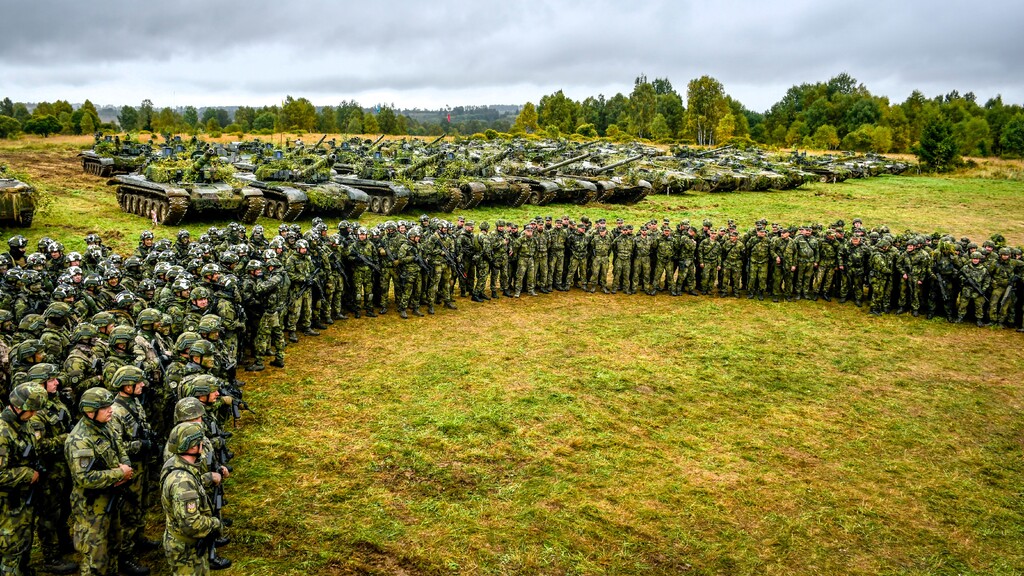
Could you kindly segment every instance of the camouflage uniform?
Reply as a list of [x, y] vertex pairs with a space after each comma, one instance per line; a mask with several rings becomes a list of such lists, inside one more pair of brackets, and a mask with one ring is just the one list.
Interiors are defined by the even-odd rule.
[[[960, 274], [963, 278], [958, 309], [958, 322], [963, 320], [972, 301], [974, 305], [974, 312], [979, 326], [984, 325], [984, 304], [986, 300], [986, 293], [991, 287], [991, 277], [983, 262], [975, 263], [973, 261], [978, 253], [971, 254], [972, 262], [966, 265], [960, 270]], [[972, 286], [968, 279], [972, 280], [981, 289], [981, 293]]]
[[369, 239], [363, 239], [355, 242], [349, 249], [349, 259], [352, 265], [355, 298], [356, 314], [358, 315], [361, 310], [369, 316], [373, 315], [373, 271], [370, 264], [377, 264], [377, 249]]
[[490, 263], [490, 286], [492, 299], [498, 297], [498, 286], [506, 297], [511, 296], [511, 287], [509, 267], [509, 239], [506, 232], [499, 230], [491, 239], [488, 248], [488, 259]]
[[840, 303], [844, 302], [848, 299], [853, 299], [857, 307], [861, 306], [864, 295], [864, 277], [870, 253], [868, 249], [860, 239], [856, 245], [852, 241], [841, 248], [839, 254], [839, 263], [841, 269]]
[[593, 258], [588, 285], [590, 292], [594, 292], [598, 286], [606, 293], [610, 293], [607, 286], [609, 259], [614, 241], [609, 234], [602, 235], [598, 233], [591, 238], [590, 245], [590, 252]]
[[909, 307], [915, 317], [919, 314], [924, 283], [929, 276], [930, 268], [930, 261], [928, 256], [922, 249], [908, 249], [899, 259], [895, 268], [900, 277], [899, 309], [900, 313]]
[[687, 231], [675, 238], [676, 252], [675, 257], [678, 271], [676, 277], [676, 281], [673, 288], [673, 294], [679, 295], [685, 292], [695, 295], [696, 281], [696, 258], [697, 244]]
[[1008, 290], [1015, 273], [1019, 274], [1015, 265], [1015, 261], [1010, 260], [1010, 252], [1008, 248], [1002, 248], [999, 255], [989, 268], [991, 279], [991, 300], [989, 304], [989, 312], [991, 323], [999, 325], [1009, 320], [1008, 324], [1012, 325], [1013, 317], [1013, 297], [1008, 298], [1003, 302], [1004, 296]]
[[831, 301], [831, 295], [834, 284], [835, 272], [838, 266], [838, 246], [831, 232], [825, 240], [819, 242], [819, 250], [818, 267], [815, 282], [814, 292], [822, 297], [827, 301]]
[[636, 237], [634, 242], [635, 248], [635, 258], [632, 271], [631, 288], [631, 292], [642, 291], [650, 295], [654, 294], [653, 284], [651, 278], [652, 274], [651, 263], [651, 253], [654, 242], [652, 237], [646, 233], [646, 229], [641, 231], [640, 235]]
[[147, 467], [155, 464], [152, 457], [151, 430], [146, 418], [146, 413], [139, 398], [116, 394], [113, 406], [113, 415], [108, 426], [124, 446], [132, 467], [135, 471], [135, 477], [122, 487], [121, 521], [121, 558], [129, 558], [136, 556], [135, 544], [144, 539], [145, 506], [148, 500]]
[[276, 362], [283, 364], [285, 356], [285, 339], [281, 316], [282, 311], [287, 307], [288, 282], [285, 274], [276, 269], [267, 276], [256, 283], [255, 295], [260, 301], [262, 306], [256, 336], [254, 342], [254, 352], [257, 360], [271, 353], [272, 347]]
[[291, 289], [289, 297], [290, 304], [288, 308], [288, 313], [286, 318], [285, 327], [289, 332], [294, 332], [299, 328], [304, 332], [310, 332], [311, 328], [313, 311], [312, 306], [312, 288], [306, 286], [307, 282], [312, 282], [314, 278], [314, 266], [310, 253], [302, 254], [297, 250], [289, 256], [287, 266]]
[[818, 261], [818, 240], [808, 235], [798, 235], [792, 242], [796, 259], [791, 260], [796, 266], [794, 277], [794, 293], [797, 298], [811, 298], [813, 294], [813, 282]]
[[83, 416], [72, 430], [65, 443], [64, 454], [70, 470], [73, 483], [71, 498], [74, 543], [78, 552], [82, 554], [81, 574], [103, 576], [117, 569], [120, 546], [120, 488], [114, 485], [125, 480], [126, 475], [118, 465], [130, 465], [130, 461], [123, 445], [114, 434], [112, 428]]
[[569, 256], [569, 263], [566, 272], [566, 286], [576, 283], [577, 288], [586, 289], [587, 279], [586, 263], [587, 261], [587, 238], [585, 234], [577, 229], [569, 235], [567, 241]]
[[718, 271], [721, 266], [721, 246], [715, 237], [710, 237], [700, 243], [698, 247], [698, 261], [701, 271], [701, 292], [705, 295], [711, 294], [714, 290], [717, 279]]
[[411, 307], [418, 313], [422, 287], [420, 274], [421, 268], [417, 260], [420, 254], [419, 245], [407, 240], [401, 244], [395, 254], [396, 262], [395, 267], [399, 274], [400, 295], [396, 298], [400, 314]]
[[[29, 426], [7, 406], [0, 414], [0, 496], [0, 549], [0, 574], [30, 574], [29, 561], [32, 545], [32, 526], [34, 505], [26, 502], [30, 492], [40, 491], [39, 485], [31, 484], [35, 470], [30, 466], [30, 462], [24, 455], [26, 451], [36, 450], [36, 438]], [[33, 494], [33, 502], [40, 500], [43, 494]]]
[[516, 274], [516, 288], [515, 297], [519, 297], [524, 288], [531, 295], [536, 295], [535, 288], [536, 277], [535, 276], [536, 269], [534, 262], [536, 243], [531, 234], [525, 234], [516, 240], [514, 246], [514, 250], [518, 263]]
[[[195, 458], [195, 463], [178, 454], [174, 454], [164, 462], [161, 472], [161, 502], [165, 515], [164, 549], [169, 567], [174, 575], [200, 575], [209, 573], [209, 561], [202, 541], [211, 537], [221, 528], [221, 521], [214, 516], [202, 477], [201, 458]], [[178, 425], [187, 431], [193, 428], [201, 431], [201, 425], [196, 423], [186, 423]]]
[[622, 290], [627, 293], [631, 293], [632, 260], [635, 243], [632, 234], [626, 233], [621, 233], [613, 242], [612, 250], [615, 256], [614, 260], [613, 271], [612, 293]]
[[739, 297], [739, 293], [741, 288], [743, 264], [745, 248], [736, 235], [731, 235], [729, 240], [723, 245], [722, 250], [723, 257], [722, 259], [723, 281], [719, 295], [723, 297], [729, 295], [730, 291], [732, 296]]
[[551, 291], [552, 280], [549, 275], [548, 256], [550, 239], [547, 231], [542, 227], [538, 227], [533, 234], [533, 240], [535, 245], [534, 256], [535, 277], [536, 289], [546, 293]]
[[653, 250], [656, 260], [653, 279], [653, 288], [660, 291], [672, 291], [675, 284], [673, 275], [674, 263], [677, 246], [668, 229], [663, 227], [663, 234], [653, 240]]
[[38, 488], [41, 492], [35, 506], [37, 530], [41, 549], [48, 564], [59, 563], [64, 553], [73, 549], [67, 523], [70, 515], [70, 477], [67, 463], [63, 456], [64, 444], [73, 424], [70, 413], [58, 394], [50, 394], [44, 408], [36, 412], [28, 423], [37, 438], [37, 452], [46, 469]]
[[548, 233], [550, 240], [548, 260], [548, 276], [550, 279], [550, 284], [556, 289], [564, 291], [568, 289], [566, 284], [565, 275], [565, 261], [566, 243], [568, 236], [568, 231], [560, 225], [556, 225]]
[[871, 287], [871, 313], [878, 315], [888, 311], [891, 296], [893, 265], [893, 258], [889, 251], [889, 241], [881, 241], [872, 254], [869, 261], [869, 272]]
[[762, 300], [768, 287], [769, 264], [772, 257], [772, 243], [766, 234], [753, 236], [747, 245], [748, 255], [748, 282], [747, 286], [748, 298], [752, 298], [756, 295]]

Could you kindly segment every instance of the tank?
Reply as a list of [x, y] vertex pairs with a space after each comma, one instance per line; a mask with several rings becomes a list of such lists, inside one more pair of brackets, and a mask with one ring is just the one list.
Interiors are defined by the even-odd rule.
[[605, 203], [614, 203], [631, 205], [640, 201], [652, 191], [652, 184], [637, 173], [630, 172], [618, 175], [613, 175], [615, 170], [632, 164], [643, 158], [644, 154], [636, 154], [604, 165], [594, 165], [589, 163], [570, 165], [566, 173], [561, 177], [581, 179], [593, 183], [598, 189], [598, 195], [594, 200]]
[[457, 207], [465, 209], [483, 205], [520, 207], [527, 201], [532, 193], [530, 185], [515, 178], [506, 177], [498, 172], [497, 165], [511, 153], [511, 149], [505, 149], [486, 158], [475, 158], [469, 155], [458, 156], [448, 151], [442, 151], [429, 156], [409, 169], [409, 174], [415, 174], [415, 169], [420, 165], [432, 167], [431, 175], [423, 178], [421, 182], [430, 182], [436, 187], [457, 188], [462, 198]]
[[33, 187], [13, 177], [9, 177], [5, 166], [0, 166], [0, 224], [9, 224], [18, 227], [27, 227], [31, 226], [36, 206], [35, 191]]
[[189, 158], [177, 158], [170, 147], [161, 150], [160, 158], [152, 160], [141, 173], [117, 176], [107, 183], [117, 186], [117, 199], [123, 211], [152, 219], [160, 225], [176, 225], [188, 217], [213, 214], [248, 224], [254, 223], [263, 211], [266, 200], [260, 190], [246, 184], [237, 178], [233, 167], [221, 161], [211, 147]]
[[260, 156], [254, 157], [256, 164], [253, 173], [239, 172], [238, 177], [262, 192], [266, 201], [264, 211], [266, 216], [284, 221], [292, 221], [303, 215], [334, 216], [344, 218], [357, 218], [367, 209], [370, 199], [368, 194], [356, 188], [333, 181], [332, 166], [336, 159], [334, 153], [323, 156], [316, 154], [314, 149], [313, 153], [300, 150], [287, 155], [280, 151], [274, 151], [270, 157]]
[[94, 148], [77, 154], [81, 159], [84, 172], [101, 177], [109, 177], [116, 174], [127, 174], [141, 169], [146, 163], [152, 151], [149, 145], [133, 141], [127, 135], [123, 143], [119, 137], [104, 136], [98, 132], [95, 136]]

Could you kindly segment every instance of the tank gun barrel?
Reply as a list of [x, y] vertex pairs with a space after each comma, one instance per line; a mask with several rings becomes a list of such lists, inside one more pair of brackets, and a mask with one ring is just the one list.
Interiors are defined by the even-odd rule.
[[705, 157], [709, 156], [734, 148], [734, 145], [729, 144], [716, 148], [709, 150], [703, 151], [695, 155], [698, 157]]
[[544, 174], [552, 172], [558, 169], [586, 159], [593, 155], [593, 152], [585, 152], [587, 153], [572, 157], [566, 160], [541, 168], [540, 173]]
[[381, 134], [379, 138], [373, 142], [367, 152], [371, 154], [380, 147], [385, 137], [385, 134]]
[[634, 162], [643, 158], [644, 154], [638, 154], [599, 168], [594, 172], [598, 174], [608, 172], [617, 168]]
[[429, 165], [442, 159], [447, 155], [447, 151], [440, 151], [429, 155], [408, 167], [402, 171], [403, 176], [409, 176], [418, 172]]
[[426, 147], [431, 147], [440, 142], [446, 137], [446, 133], [441, 134], [443, 135], [438, 136], [438, 137], [427, 144]]

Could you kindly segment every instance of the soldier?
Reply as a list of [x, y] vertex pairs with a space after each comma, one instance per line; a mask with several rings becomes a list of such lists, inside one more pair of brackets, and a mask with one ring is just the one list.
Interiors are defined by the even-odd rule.
[[815, 283], [815, 294], [820, 296], [826, 301], [830, 302], [835, 276], [835, 272], [838, 266], [838, 245], [834, 231], [830, 229], [826, 232], [824, 240], [819, 242], [819, 256], [817, 272]]
[[690, 295], [697, 295], [696, 288], [696, 261], [697, 243], [694, 238], [696, 232], [687, 224], [682, 227], [681, 233], [674, 238], [675, 248], [675, 259], [677, 271], [676, 280], [672, 291], [673, 295], [678, 296], [685, 292]]
[[839, 253], [840, 291], [840, 303], [844, 303], [849, 299], [853, 299], [856, 306], [861, 307], [864, 294], [864, 280], [865, 272], [868, 262], [870, 251], [863, 243], [863, 236], [856, 234], [851, 237], [849, 244], [842, 246]]
[[33, 573], [29, 565], [32, 545], [33, 515], [37, 501], [44, 495], [35, 493], [41, 491], [40, 482], [43, 466], [36, 453], [38, 439], [28, 423], [38, 410], [44, 409], [47, 396], [45, 390], [35, 384], [25, 383], [16, 386], [9, 396], [9, 404], [0, 414], [0, 489], [5, 495], [0, 501], [0, 570], [3, 574], [26, 575]]
[[909, 308], [915, 318], [919, 315], [921, 297], [925, 280], [929, 277], [930, 267], [930, 260], [928, 256], [923, 250], [919, 250], [915, 240], [911, 239], [907, 244], [906, 251], [898, 260], [896, 264], [896, 270], [900, 277], [899, 306], [896, 313], [901, 314]]
[[526, 289], [529, 295], [536, 296], [535, 285], [536, 280], [535, 273], [536, 269], [534, 262], [536, 247], [536, 243], [533, 237], [534, 228], [531, 223], [524, 228], [524, 234], [515, 240], [513, 251], [518, 263], [516, 273], [516, 289], [514, 297], [519, 298], [523, 289]]
[[480, 223], [480, 233], [476, 235], [472, 243], [474, 263], [476, 270], [474, 271], [475, 281], [473, 297], [474, 301], [478, 301], [491, 300], [486, 292], [487, 284], [491, 266], [488, 260], [490, 252], [490, 245], [494, 238], [490, 233], [490, 225], [486, 220]]
[[118, 563], [120, 544], [120, 502], [124, 485], [133, 478], [134, 473], [124, 446], [108, 425], [112, 416], [114, 397], [107, 389], [95, 387], [85, 390], [79, 403], [79, 411], [82, 416], [65, 441], [64, 452], [73, 483], [71, 498], [74, 543], [77, 550], [82, 556], [81, 571], [82, 576], [104, 576], [117, 569], [129, 574], [144, 576], [149, 570], [130, 562]]
[[632, 294], [631, 285], [632, 260], [635, 244], [631, 226], [624, 226], [611, 245], [614, 256], [613, 277], [611, 292], [616, 293], [621, 289], [627, 294]]
[[34, 499], [37, 529], [44, 558], [43, 571], [61, 574], [74, 573], [78, 568], [78, 564], [63, 559], [65, 555], [75, 552], [68, 529], [70, 486], [68, 467], [63, 457], [63, 446], [73, 424], [71, 415], [60, 396], [59, 368], [54, 364], [44, 363], [32, 367], [28, 373], [28, 382], [43, 387], [48, 395], [45, 404], [29, 421], [29, 426], [36, 439], [36, 453], [45, 471], [37, 488], [40, 497]]
[[606, 295], [610, 292], [607, 283], [609, 260], [613, 245], [613, 240], [605, 227], [599, 227], [597, 235], [593, 236], [590, 240], [589, 252], [592, 258], [592, 263], [588, 286], [589, 292], [594, 293], [598, 285]]
[[956, 294], [954, 288], [954, 282], [957, 276], [957, 246], [952, 237], [947, 237], [940, 240], [938, 248], [931, 253], [931, 272], [932, 278], [927, 319], [931, 319], [937, 314], [944, 315], [948, 322], [954, 322], [956, 318]]
[[970, 253], [970, 263], [962, 267], [959, 274], [962, 281], [958, 312], [957, 323], [962, 323], [971, 304], [973, 303], [977, 326], [982, 328], [986, 325], [984, 319], [984, 304], [988, 299], [986, 295], [991, 285], [991, 277], [987, 269], [983, 264], [984, 256], [981, 252], [975, 251]]
[[666, 291], [673, 292], [675, 285], [673, 271], [677, 246], [672, 237], [670, 228], [666, 225], [661, 228], [661, 236], [655, 239], [654, 238], [652, 250], [656, 259], [656, 263], [654, 271], [653, 283], [654, 289], [661, 291]]
[[876, 246], [876, 250], [871, 254], [869, 262], [869, 277], [871, 285], [871, 300], [870, 315], [880, 315], [889, 311], [889, 304], [891, 300], [891, 294], [893, 267], [893, 259], [890, 253], [891, 244], [888, 239], [881, 239]]
[[174, 455], [165, 462], [161, 472], [161, 502], [165, 515], [164, 548], [169, 567], [174, 574], [207, 574], [210, 569], [207, 552], [223, 523], [213, 514], [200, 472], [204, 437], [202, 425], [195, 422], [185, 422], [173, 428], [168, 439], [168, 445]]
[[399, 272], [401, 295], [397, 298], [399, 314], [403, 319], [408, 319], [408, 311], [411, 307], [413, 314], [421, 317], [425, 315], [420, 310], [420, 299], [422, 287], [421, 280], [421, 265], [422, 259], [419, 245], [422, 233], [421, 227], [415, 226], [409, 230], [408, 241], [401, 244], [395, 254], [395, 259], [392, 263]]
[[739, 241], [737, 230], [731, 230], [727, 241], [722, 248], [722, 276], [723, 282], [720, 290], [719, 297], [727, 297], [731, 291], [732, 296], [738, 298], [741, 287], [743, 263], [745, 248], [743, 243]]
[[701, 293], [706, 296], [710, 295], [714, 290], [718, 275], [718, 273], [721, 269], [721, 245], [719, 241], [719, 234], [717, 230], [710, 230], [708, 239], [701, 242], [698, 248], [698, 264], [701, 271]]
[[499, 219], [496, 223], [496, 233], [489, 246], [489, 261], [491, 265], [490, 276], [491, 297], [497, 300], [498, 294], [497, 288], [500, 284], [501, 293], [506, 297], [512, 297], [509, 264], [510, 238], [504, 221]]
[[793, 264], [790, 269], [794, 274], [794, 293], [797, 300], [802, 298], [817, 300], [817, 296], [813, 289], [813, 282], [818, 265], [819, 251], [819, 241], [811, 235], [811, 228], [803, 225], [800, 229], [800, 234], [793, 240], [794, 258], [790, 260]]
[[763, 300], [768, 284], [769, 263], [772, 255], [772, 244], [764, 227], [760, 225], [756, 230], [755, 235], [749, 242], [747, 246], [748, 256], [748, 272], [747, 296], [750, 300], [756, 296], [759, 300]]
[[123, 366], [116, 371], [107, 388], [115, 394], [112, 417], [108, 424], [111, 434], [123, 444], [136, 477], [123, 486], [120, 519], [121, 537], [120, 564], [139, 566], [138, 554], [158, 548], [159, 543], [144, 536], [145, 509], [149, 494], [149, 487], [146, 480], [147, 467], [156, 465], [157, 445], [156, 437], [151, 430], [141, 398], [147, 383], [144, 372], [135, 366]]
[[580, 222], [575, 228], [573, 232], [567, 237], [567, 245], [569, 256], [569, 263], [565, 275], [566, 277], [565, 282], [567, 289], [570, 285], [574, 285], [580, 289], [586, 290], [587, 278], [588, 278], [586, 269], [588, 246], [588, 240], [584, 223]]
[[649, 228], [645, 226], [640, 228], [640, 233], [635, 239], [635, 256], [632, 273], [631, 284], [631, 292], [642, 291], [648, 295], [653, 296], [656, 292], [651, 279], [651, 257], [654, 240], [650, 234]]
[[1010, 258], [1011, 254], [1010, 248], [1004, 247], [998, 250], [998, 255], [989, 268], [991, 279], [991, 300], [989, 306], [989, 315], [991, 323], [996, 326], [1001, 326], [1005, 321], [1008, 327], [1012, 327], [1013, 321], [1013, 300], [1008, 293], [1015, 278], [1015, 274], [1019, 274], [1017, 267]]
[[288, 272], [291, 289], [289, 297], [291, 303], [287, 315], [286, 326], [289, 342], [298, 342], [296, 331], [300, 327], [304, 335], [311, 336], [319, 336], [320, 332], [312, 327], [312, 288], [316, 280], [314, 273], [314, 265], [310, 255], [308, 242], [304, 239], [295, 241], [296, 250], [289, 256], [286, 266]]
[[368, 317], [376, 317], [373, 307], [373, 272], [381, 270], [378, 261], [378, 250], [368, 238], [368, 230], [364, 227], [360, 227], [357, 232], [357, 240], [349, 247], [348, 258], [352, 265], [355, 300], [355, 318], [361, 318], [361, 311]]
[[569, 291], [565, 277], [565, 262], [566, 246], [568, 235], [568, 231], [564, 226], [567, 222], [567, 216], [562, 219], [554, 220], [552, 229], [548, 232], [549, 242], [549, 265], [548, 276], [552, 287], [560, 291]]

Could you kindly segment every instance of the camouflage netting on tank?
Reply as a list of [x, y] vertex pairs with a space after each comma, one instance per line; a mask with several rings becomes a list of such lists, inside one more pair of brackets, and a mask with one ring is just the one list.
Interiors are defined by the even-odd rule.
[[[197, 161], [179, 159], [177, 160], [165, 160], [151, 164], [146, 169], [145, 174], [146, 178], [155, 183], [194, 183], [199, 181], [220, 182], [229, 182], [235, 187], [241, 186], [234, 178], [234, 168], [217, 160], [212, 161], [204, 165]], [[205, 172], [206, 176], [201, 179], [200, 175]]]
[[448, 162], [440, 172], [435, 176], [434, 183], [435, 187], [442, 191], [452, 187], [458, 188], [463, 184], [469, 183], [472, 179], [464, 176], [467, 169], [471, 164], [467, 161], [459, 159]]
[[290, 179], [291, 175], [291, 171], [294, 167], [293, 162], [286, 160], [272, 160], [259, 165], [254, 172], [257, 179], [265, 181], [282, 181]]
[[328, 188], [315, 187], [304, 190], [309, 202], [313, 205], [321, 209], [340, 209], [345, 201], [337, 196], [346, 194], [345, 192], [339, 189], [332, 191]]
[[111, 156], [116, 155], [119, 151], [113, 141], [101, 140], [95, 144], [93, 151], [97, 154], [103, 156]]

